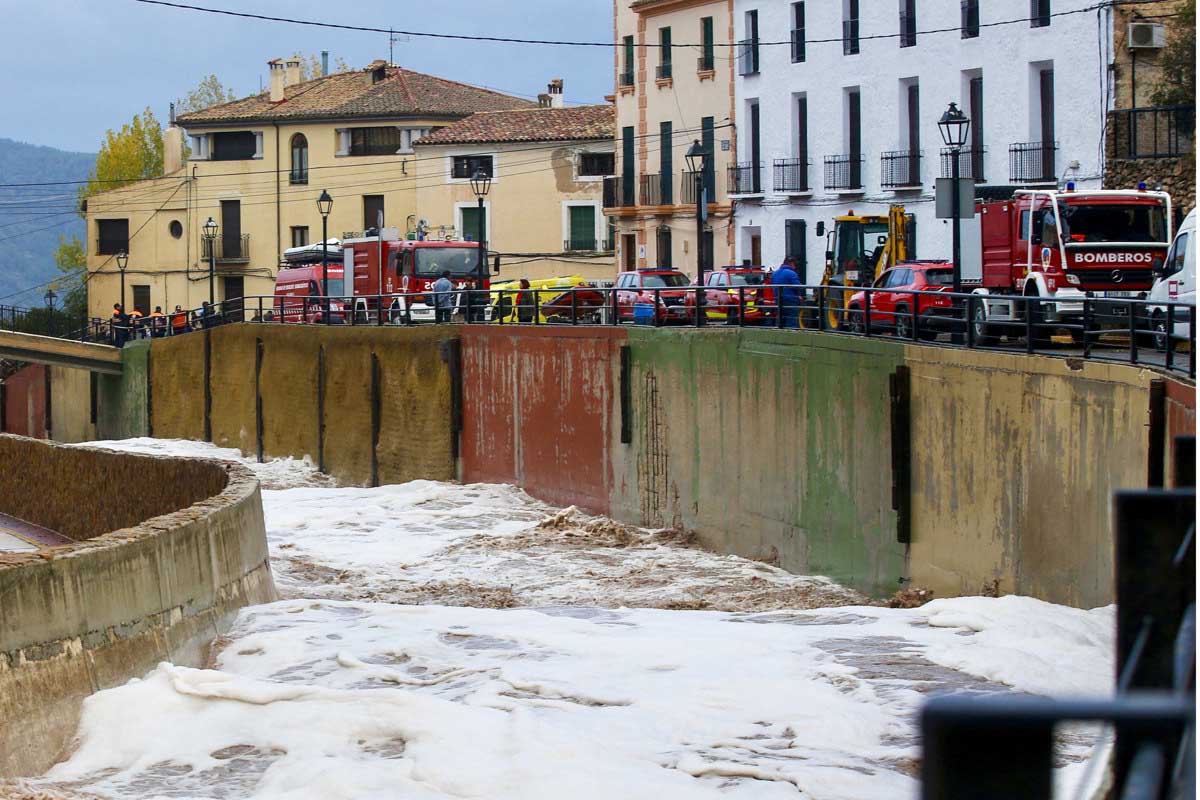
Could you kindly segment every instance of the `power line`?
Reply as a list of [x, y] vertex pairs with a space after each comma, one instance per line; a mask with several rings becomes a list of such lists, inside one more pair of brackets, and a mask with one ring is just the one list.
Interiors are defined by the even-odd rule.
[[[624, 44], [612, 41], [561, 40], [440, 33], [344, 24], [243, 12], [161, 0], [134, 0], [139, 3], [246, 19], [370, 33], [398, 34], [432, 39], [555, 46], [616, 48]], [[1103, 0], [1082, 8], [1050, 13], [1050, 17], [1060, 17], [1094, 11], [1103, 8], [1128, 5], [1142, 5], [1154, 0]], [[674, 44], [669, 46], [682, 47], [741, 47], [741, 42], [714, 42], [705, 44]], [[1028, 23], [1031, 16], [980, 24], [981, 28]], [[858, 36], [860, 40], [891, 39], [911, 34], [898, 33]], [[961, 26], [916, 31], [917, 35], [961, 31]], [[792, 46], [792, 39], [775, 41], [758, 41], [758, 46]], [[824, 39], [808, 39], [805, 44], [843, 43], [843, 37]], [[665, 45], [655, 42], [634, 42], [635, 47], [659, 49]]]

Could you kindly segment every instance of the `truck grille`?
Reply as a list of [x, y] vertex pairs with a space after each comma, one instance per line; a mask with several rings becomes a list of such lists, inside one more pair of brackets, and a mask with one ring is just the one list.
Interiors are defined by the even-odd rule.
[[684, 300], [683, 296], [669, 295], [660, 296], [664, 306], [675, 306], [683, 304]]
[[1139, 286], [1149, 287], [1153, 281], [1153, 269], [1121, 269], [1122, 279], [1119, 283], [1112, 279], [1113, 269], [1096, 268], [1084, 270], [1067, 270], [1067, 274], [1077, 276], [1084, 286], [1099, 285], [1111, 287], [1126, 287], [1135, 288]]

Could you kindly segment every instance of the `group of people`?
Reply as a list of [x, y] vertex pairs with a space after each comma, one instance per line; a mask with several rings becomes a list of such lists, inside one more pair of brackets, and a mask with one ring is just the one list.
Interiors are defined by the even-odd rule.
[[214, 325], [220, 321], [218, 316], [214, 314], [210, 304], [206, 300], [197, 311], [186, 311], [178, 304], [169, 315], [164, 313], [161, 306], [155, 306], [154, 311], [147, 315], [136, 307], [130, 312], [126, 313], [121, 303], [115, 303], [110, 320], [110, 336], [114, 345], [120, 347], [129, 341], [137, 339], [157, 338], [184, 333]]

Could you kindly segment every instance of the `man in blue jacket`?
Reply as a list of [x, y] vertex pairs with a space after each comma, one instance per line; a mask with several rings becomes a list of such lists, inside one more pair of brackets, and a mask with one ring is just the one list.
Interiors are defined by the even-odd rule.
[[776, 287], [775, 291], [783, 319], [783, 327], [790, 328], [798, 328], [799, 324], [801, 293], [801, 282], [795, 268], [796, 264], [794, 257], [788, 256], [779, 268], [774, 271], [771, 278], [771, 284]]

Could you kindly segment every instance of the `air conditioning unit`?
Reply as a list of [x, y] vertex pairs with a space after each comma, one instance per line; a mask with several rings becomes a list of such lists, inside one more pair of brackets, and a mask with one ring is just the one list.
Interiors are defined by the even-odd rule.
[[1160, 49], [1165, 47], [1166, 39], [1164, 24], [1141, 22], [1131, 22], [1128, 26], [1127, 45], [1129, 49]]

